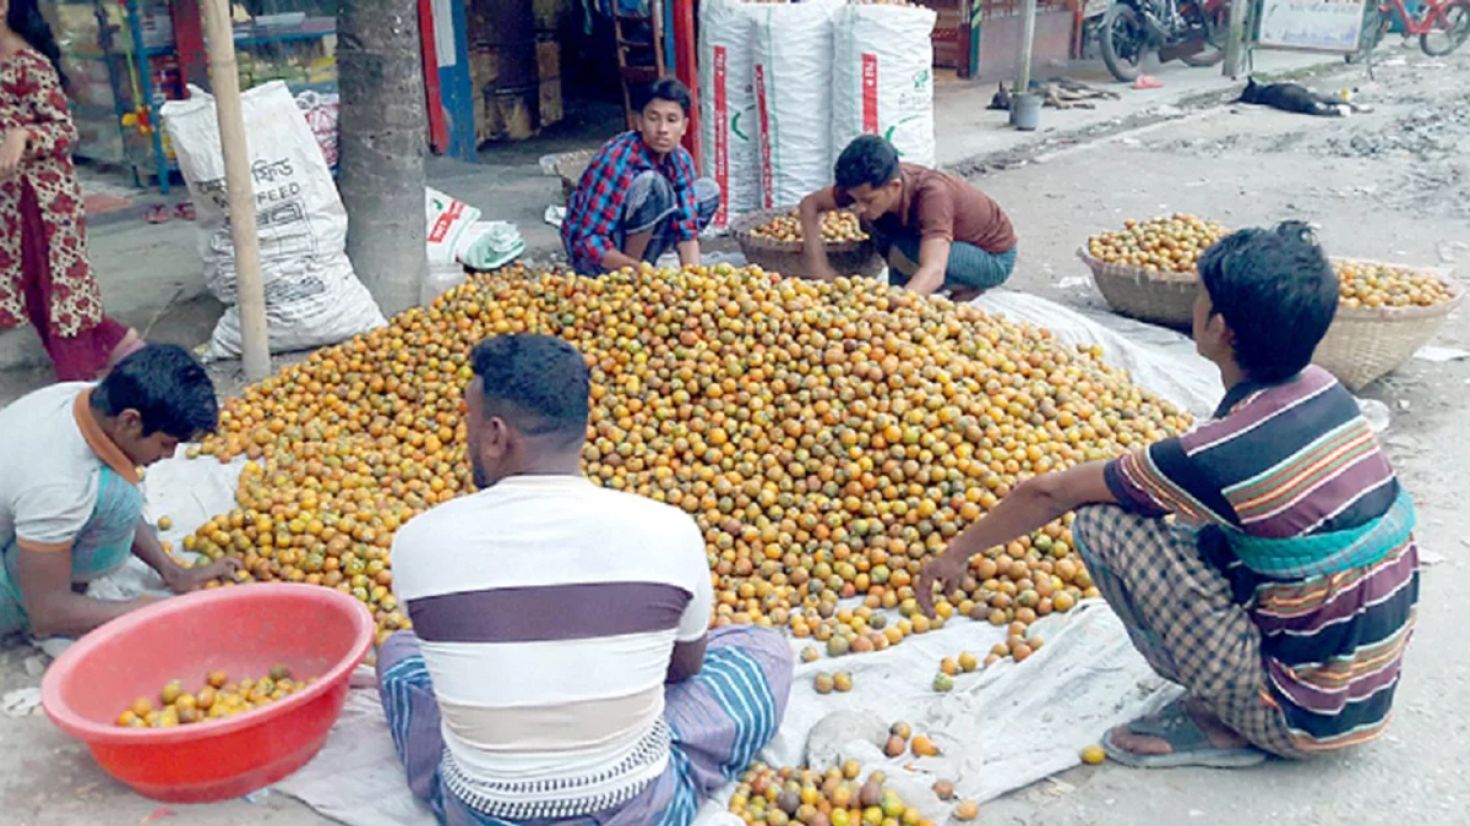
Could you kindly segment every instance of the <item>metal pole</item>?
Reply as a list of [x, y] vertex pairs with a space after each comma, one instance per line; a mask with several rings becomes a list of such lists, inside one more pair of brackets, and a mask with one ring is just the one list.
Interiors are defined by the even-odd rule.
[[202, 7], [207, 42], [209, 75], [214, 95], [224, 164], [237, 284], [237, 298], [242, 327], [242, 360], [247, 380], [258, 381], [270, 374], [270, 359], [253, 187], [249, 169], [249, 155], [244, 126], [229, 0], [204, 0]]
[[1222, 74], [1233, 79], [1237, 79], [1246, 63], [1246, 25], [1252, 0], [1232, 0], [1229, 15], [1229, 28]]
[[1024, 0], [1022, 11], [1022, 31], [1020, 49], [1016, 71], [1016, 83], [1014, 91], [1018, 94], [1029, 92], [1037, 4], [1037, 0]]

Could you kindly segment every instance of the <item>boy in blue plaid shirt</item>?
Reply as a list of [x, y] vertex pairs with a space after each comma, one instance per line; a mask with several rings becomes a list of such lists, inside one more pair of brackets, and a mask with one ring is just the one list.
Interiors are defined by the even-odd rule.
[[677, 80], [664, 79], [654, 83], [644, 95], [637, 120], [638, 129], [620, 135], [605, 144], [589, 164], [569, 202], [561, 234], [571, 265], [581, 275], [596, 275], [645, 262], [655, 262], [672, 247], [676, 249], [682, 266], [698, 265], [700, 259], [699, 232], [711, 222], [719, 207], [721, 192], [713, 180], [697, 178], [693, 158], [680, 144], [688, 128], [691, 101], [688, 89]]

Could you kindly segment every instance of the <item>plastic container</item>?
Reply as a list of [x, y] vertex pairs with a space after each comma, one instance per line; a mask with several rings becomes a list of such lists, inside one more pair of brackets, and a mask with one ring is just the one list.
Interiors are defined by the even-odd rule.
[[[170, 599], [116, 619], [82, 638], [54, 662], [42, 682], [42, 702], [47, 715], [66, 733], [85, 742], [102, 769], [143, 796], [166, 802], [199, 803], [239, 797], [280, 780], [305, 764], [319, 751], [345, 703], [351, 673], [373, 644], [375, 626], [370, 612], [353, 597], [318, 585], [256, 584], [198, 592]], [[284, 664], [299, 678], [318, 677], [307, 689], [258, 709], [224, 719], [165, 729], [125, 728], [115, 725], [116, 717], [137, 697], [154, 697], [169, 680], [180, 679], [188, 692], [199, 689], [208, 670], [223, 669], [234, 679], [262, 676], [277, 664]]]
[[1011, 122], [1019, 131], [1033, 131], [1039, 127], [1043, 102], [1043, 97], [1039, 94], [1027, 92], [1014, 95], [1012, 99], [1012, 115]]

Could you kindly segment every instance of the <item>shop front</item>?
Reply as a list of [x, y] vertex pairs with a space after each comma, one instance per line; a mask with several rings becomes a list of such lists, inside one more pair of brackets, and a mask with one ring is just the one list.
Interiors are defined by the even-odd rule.
[[[186, 98], [189, 84], [209, 89], [199, 0], [53, 0], [47, 9], [69, 70], [75, 120], [80, 133], [78, 157], [130, 169], [139, 183], [152, 179], [162, 191], [168, 191], [171, 172], [178, 168], [157, 114], [166, 101]], [[250, 0], [231, 5], [241, 87], [246, 89], [273, 80], [284, 81], [296, 95], [329, 155], [335, 155], [336, 85], [336, 0]]]
[[[958, 77], [985, 81], [1004, 80], [1013, 76], [1019, 54], [1022, 29], [1020, 0], [924, 0], [916, 4], [936, 10], [937, 22], [932, 36], [935, 68], [953, 69]], [[1081, 12], [1086, 0], [1038, 0], [1033, 57], [1036, 66], [1077, 56], [1077, 41], [1081, 31]]]

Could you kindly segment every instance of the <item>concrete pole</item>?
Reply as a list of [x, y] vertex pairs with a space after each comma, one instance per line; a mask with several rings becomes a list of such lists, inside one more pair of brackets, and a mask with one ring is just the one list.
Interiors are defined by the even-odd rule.
[[1252, 0], [1232, 0], [1229, 12], [1229, 27], [1222, 74], [1233, 79], [1238, 78], [1247, 62], [1246, 26]]
[[1022, 8], [1022, 24], [1021, 45], [1016, 69], [1015, 94], [1028, 93], [1030, 79], [1033, 51], [1037, 3], [1037, 0], [1024, 0]]
[[260, 381], [270, 374], [270, 359], [253, 184], [249, 169], [249, 155], [243, 117], [229, 0], [205, 0], [202, 7], [208, 54], [208, 72], [215, 99], [219, 132], [224, 163], [237, 285], [237, 298], [242, 327], [242, 360], [247, 380]]

